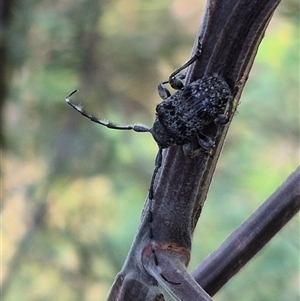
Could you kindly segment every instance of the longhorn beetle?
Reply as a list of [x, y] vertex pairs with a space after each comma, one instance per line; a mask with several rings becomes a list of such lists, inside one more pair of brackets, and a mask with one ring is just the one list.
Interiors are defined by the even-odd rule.
[[[214, 147], [214, 140], [207, 136], [202, 132], [206, 126], [213, 123], [218, 126], [222, 126], [228, 123], [232, 112], [233, 104], [233, 93], [224, 79], [217, 75], [204, 77], [193, 82], [185, 86], [182, 81], [186, 76], [178, 73], [189, 66], [199, 58], [201, 51], [201, 45], [200, 42], [193, 57], [181, 67], [172, 73], [167, 81], [162, 82], [158, 87], [158, 94], [164, 100], [156, 106], [156, 118], [151, 128], [139, 124], [118, 126], [108, 121], [101, 120], [94, 116], [87, 113], [82, 107], [71, 102], [70, 98], [77, 90], [74, 91], [66, 97], [66, 102], [81, 114], [94, 122], [111, 129], [122, 130], [132, 130], [136, 132], [150, 132], [160, 148], [155, 161], [155, 168], [149, 191], [149, 199], [153, 199], [153, 188], [155, 177], [162, 163], [162, 149], [175, 145], [182, 145], [185, 155], [191, 157], [196, 156], [198, 152], [193, 149], [193, 141], [196, 139], [202, 149], [209, 153]], [[168, 83], [174, 89], [178, 91], [172, 95], [169, 90], [164, 85]]]

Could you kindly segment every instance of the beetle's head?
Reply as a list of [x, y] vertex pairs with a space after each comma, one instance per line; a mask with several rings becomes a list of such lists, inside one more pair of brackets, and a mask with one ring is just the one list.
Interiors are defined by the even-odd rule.
[[167, 148], [175, 144], [175, 141], [165, 129], [162, 125], [160, 121], [157, 118], [154, 123], [152, 129], [151, 127], [150, 131], [154, 139], [157, 143], [160, 148]]

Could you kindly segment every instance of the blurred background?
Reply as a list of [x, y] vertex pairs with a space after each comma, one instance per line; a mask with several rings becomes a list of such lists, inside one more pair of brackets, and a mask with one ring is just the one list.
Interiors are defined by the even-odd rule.
[[[157, 146], [149, 134], [109, 130], [84, 118], [65, 103], [65, 98], [74, 88], [80, 91], [71, 99], [93, 114], [119, 124], [140, 123], [152, 126], [156, 104], [161, 101], [155, 87], [189, 58], [197, 31], [201, 22], [206, 1], [186, 0], [111, 0], [12, 0], [2, 2], [1, 89], [1, 171], [2, 205], [1, 276], [3, 301], [27, 300], [36, 301], [59, 300], [104, 301], [115, 276], [123, 264], [138, 226], [153, 169]], [[299, 6], [298, 0], [286, 0], [280, 4], [272, 20], [261, 45], [231, 128], [203, 211], [195, 235], [190, 271], [211, 252], [277, 188], [298, 165], [299, 119]], [[287, 300], [298, 300], [299, 268], [299, 218], [296, 217], [236, 276], [215, 296], [214, 300], [264, 301]]]

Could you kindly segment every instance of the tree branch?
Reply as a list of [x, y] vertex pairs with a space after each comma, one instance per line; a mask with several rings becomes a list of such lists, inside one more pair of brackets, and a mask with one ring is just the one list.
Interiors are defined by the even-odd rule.
[[[181, 147], [171, 147], [163, 151], [163, 158], [162, 165], [155, 178], [153, 189], [153, 199], [147, 198], [138, 232], [122, 269], [117, 276], [108, 298], [109, 301], [121, 301], [132, 300], [141, 301], [164, 300], [160, 285], [166, 289], [179, 300], [191, 300], [185, 287], [192, 287], [194, 296], [193, 300], [210, 300], [200, 286], [196, 287], [185, 269], [189, 262], [192, 236], [203, 206], [212, 178], [230, 123], [222, 129], [222, 133], [216, 141], [216, 146], [211, 156], [202, 150], [196, 158], [189, 158], [185, 156]], [[212, 0], [208, 2], [204, 20], [195, 43], [200, 39], [202, 46], [201, 56], [188, 71], [186, 85], [205, 76], [217, 75], [223, 78], [229, 85], [235, 95], [235, 111], [259, 46], [272, 15], [280, 0]], [[218, 128], [213, 124], [206, 128], [205, 134], [210, 137], [216, 137]], [[167, 261], [173, 262], [168, 266]], [[181, 270], [180, 276], [176, 271]]]
[[210, 295], [213, 295], [249, 261], [278, 233], [283, 226], [287, 224], [290, 220], [300, 209], [300, 167], [298, 167], [286, 180], [249, 218], [214, 252], [210, 255], [192, 272], [192, 276], [194, 277], [198, 284], [202, 286]]

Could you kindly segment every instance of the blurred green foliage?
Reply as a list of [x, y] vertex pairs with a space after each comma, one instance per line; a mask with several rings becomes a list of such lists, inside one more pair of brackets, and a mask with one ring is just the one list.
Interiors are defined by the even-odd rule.
[[[115, 276], [122, 266], [138, 226], [153, 169], [157, 147], [149, 134], [112, 131], [91, 123], [66, 105], [63, 97], [76, 88], [80, 88], [74, 99], [95, 115], [121, 124], [142, 122], [150, 126], [153, 121], [155, 105], [160, 101], [156, 91], [157, 84], [167, 78], [170, 73], [188, 59], [202, 15], [205, 3], [193, 0], [157, 1], [39, 0], [15, 1], [10, 27], [4, 31], [4, 40], [8, 46], [11, 64], [11, 77], [4, 112], [6, 147], [2, 152], [3, 192], [4, 198], [2, 212], [2, 300], [74, 300], [104, 300]], [[295, 1], [288, 1], [280, 6], [271, 23], [261, 46], [227, 139], [205, 207], [194, 235], [193, 256], [190, 269], [196, 266], [211, 252], [274, 191], [298, 165], [299, 119], [299, 47], [298, 16], [294, 9]], [[296, 217], [269, 243], [267, 247], [217, 294], [214, 300], [267, 301], [298, 299], [299, 221]]]

